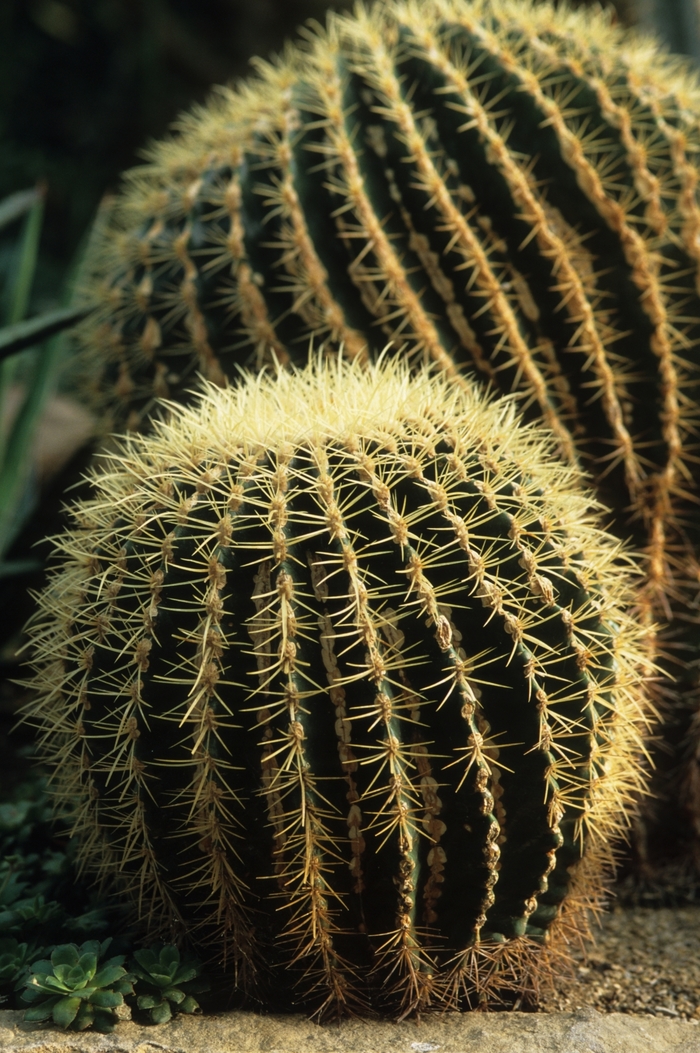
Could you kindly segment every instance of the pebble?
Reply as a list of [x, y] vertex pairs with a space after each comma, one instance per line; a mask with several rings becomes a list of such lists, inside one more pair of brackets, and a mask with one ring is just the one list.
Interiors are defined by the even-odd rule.
[[561, 981], [556, 992], [543, 996], [542, 1007], [548, 1011], [569, 1011], [591, 1006], [599, 1011], [682, 1019], [700, 1025], [700, 905], [672, 908], [630, 908], [614, 910], [603, 917], [600, 929], [596, 930], [596, 945], [576, 954], [574, 977]]

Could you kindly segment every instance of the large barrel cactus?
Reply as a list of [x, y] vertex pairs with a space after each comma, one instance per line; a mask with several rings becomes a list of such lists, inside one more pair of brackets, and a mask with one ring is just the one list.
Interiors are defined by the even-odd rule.
[[674, 753], [661, 752], [658, 794], [674, 797], [661, 822], [648, 824], [661, 857], [683, 842], [700, 850], [700, 720], [697, 716], [698, 544], [697, 394], [700, 328], [700, 215], [698, 173], [700, 93], [689, 73], [646, 41], [622, 34], [606, 14], [511, 0], [388, 0], [307, 32], [306, 41], [236, 90], [220, 89], [209, 104], [182, 119], [177, 136], [150, 149], [150, 163], [128, 174], [124, 192], [100, 224], [88, 266], [85, 296], [99, 307], [83, 331], [85, 376], [97, 399], [118, 424], [145, 425], [157, 394], [182, 400], [198, 372], [220, 384], [242, 363], [304, 361], [310, 337], [351, 357], [373, 357], [388, 341], [401, 355], [433, 361], [459, 380], [466, 369], [497, 390], [521, 392], [525, 416], [543, 421], [555, 434], [561, 455], [591, 472], [616, 534], [642, 548], [646, 579], [638, 595], [639, 617], [652, 639], [659, 626], [665, 736]]
[[518, 423], [512, 403], [488, 403], [476, 391], [395, 361], [367, 368], [325, 361], [303, 373], [254, 378], [241, 388], [209, 389], [198, 410], [181, 409], [152, 436], [128, 440], [93, 481], [95, 494], [74, 509], [74, 527], [57, 543], [62, 562], [42, 597], [32, 628], [35, 694], [26, 717], [37, 725], [56, 800], [72, 817], [82, 865], [123, 890], [150, 931], [213, 945], [241, 991], [272, 1004], [340, 1012], [373, 1006], [400, 1015], [432, 1006], [457, 1008], [533, 991], [600, 899], [613, 841], [626, 827], [630, 800], [641, 787], [647, 658], [644, 633], [627, 612], [636, 571], [615, 540], [604, 533], [576, 472], [558, 463], [549, 434]]

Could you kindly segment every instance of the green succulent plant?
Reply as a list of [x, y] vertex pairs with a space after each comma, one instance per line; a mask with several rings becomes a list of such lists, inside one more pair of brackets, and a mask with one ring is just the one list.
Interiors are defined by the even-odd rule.
[[159, 948], [146, 948], [135, 951], [129, 963], [129, 969], [135, 983], [137, 1008], [147, 1012], [149, 1019], [155, 1024], [166, 1023], [174, 1013], [192, 1014], [200, 1008], [193, 995], [210, 990], [208, 982], [200, 977], [201, 962], [193, 958], [181, 959], [180, 952], [177, 947], [170, 945]]
[[50, 958], [32, 963], [22, 1000], [29, 1005], [25, 1012], [25, 1020], [29, 1022], [46, 1022], [51, 1020], [63, 1029], [82, 1030], [91, 1026], [102, 1032], [113, 1031], [116, 1021], [114, 1010], [124, 1004], [124, 995], [133, 994], [133, 986], [124, 965], [125, 955], [104, 958], [112, 940], [88, 941], [79, 946], [75, 944], [65, 944], [55, 948]]
[[0, 990], [3, 994], [3, 998], [7, 1000], [7, 992], [13, 993], [24, 985], [25, 978], [30, 970], [30, 966], [37, 956], [37, 946], [25, 943], [21, 943], [10, 937], [1, 937], [0, 942]]
[[51, 802], [46, 792], [44, 775], [37, 773], [8, 793], [0, 806], [0, 936], [13, 937], [30, 945], [56, 943], [81, 933], [85, 938], [104, 936], [110, 925], [124, 928], [115, 905], [107, 905], [79, 879], [74, 866], [74, 847], [68, 838], [68, 829], [51, 823]]

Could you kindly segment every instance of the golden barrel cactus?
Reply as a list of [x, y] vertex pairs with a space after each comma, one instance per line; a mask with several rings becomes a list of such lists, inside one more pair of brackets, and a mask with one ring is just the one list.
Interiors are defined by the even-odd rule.
[[587, 927], [586, 911], [600, 902], [615, 839], [626, 831], [631, 800], [644, 785], [640, 761], [650, 708], [643, 686], [649, 668], [644, 633], [628, 611], [637, 572], [617, 541], [606, 534], [577, 473], [557, 461], [549, 433], [519, 424], [512, 401], [488, 403], [477, 390], [394, 360], [365, 368], [323, 360], [302, 373], [252, 378], [242, 388], [208, 389], [196, 409], [179, 409], [150, 436], [128, 439], [93, 478], [94, 496], [73, 508], [74, 525], [56, 544], [61, 560], [31, 626], [34, 695], [25, 718], [36, 725], [57, 803], [72, 820], [82, 866], [122, 890], [149, 931], [206, 945], [232, 969], [232, 984], [246, 996], [321, 1013], [378, 1009], [399, 1016], [430, 1007], [462, 1008], [532, 993]]
[[698, 173], [700, 95], [695, 80], [678, 61], [657, 53], [653, 43], [621, 32], [605, 13], [519, 0], [387, 0], [308, 30], [303, 41], [238, 88], [217, 90], [209, 104], [182, 118], [175, 136], [150, 148], [148, 164], [127, 174], [124, 191], [99, 223], [88, 265], [84, 296], [99, 308], [83, 329], [85, 383], [114, 422], [145, 425], [158, 394], [183, 400], [199, 373], [219, 384], [236, 377], [239, 364], [304, 361], [310, 338], [351, 358], [372, 358], [389, 341], [398, 355], [433, 361], [459, 382], [469, 371], [492, 389], [519, 392], [524, 416], [544, 422], [555, 434], [561, 456], [591, 472], [615, 533], [644, 551], [645, 583], [638, 593], [639, 616], [663, 667], [664, 734], [674, 753], [660, 767], [680, 775], [673, 790], [660, 778], [657, 791], [675, 799], [652, 831], [660, 855], [684, 841], [700, 849], [700, 720], [697, 716], [699, 533], [697, 468], [700, 217]]

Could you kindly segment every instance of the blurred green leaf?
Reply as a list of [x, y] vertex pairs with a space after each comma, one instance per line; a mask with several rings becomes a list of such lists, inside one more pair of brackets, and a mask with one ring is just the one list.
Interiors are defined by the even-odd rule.
[[28, 576], [35, 573], [43, 568], [43, 563], [37, 560], [15, 560], [8, 562], [0, 563], [0, 579], [23, 576]]
[[43, 192], [38, 188], [32, 188], [27, 190], [19, 191], [10, 195], [0, 202], [0, 229], [8, 225], [28, 212], [41, 198]]
[[40, 191], [27, 216], [19, 245], [17, 262], [13, 269], [14, 273], [4, 292], [3, 318], [5, 325], [13, 325], [21, 321], [26, 316], [36, 265], [44, 211], [44, 193]]
[[0, 329], [0, 358], [4, 359], [59, 333], [86, 316], [88, 312], [84, 309], [78, 308], [61, 308], [31, 319]]
[[[5, 325], [12, 326], [22, 321], [27, 310], [36, 263], [43, 215], [43, 192], [34, 202], [26, 218], [18, 246], [16, 265], [13, 269], [13, 274], [4, 291], [2, 309]], [[28, 455], [25, 449], [18, 449], [16, 438], [23, 439], [27, 428], [26, 414], [21, 424], [21, 432], [14, 438], [23, 413], [21, 411], [10, 436], [6, 437], [4, 429], [0, 428], [0, 559], [10, 545], [16, 532], [17, 510], [24, 486], [25, 467], [28, 461]], [[17, 363], [16, 359], [4, 359], [0, 364], [0, 421], [5, 414], [8, 389], [14, 377]]]
[[[6, 300], [9, 323], [0, 333], [0, 379], [0, 411], [3, 406], [9, 384], [13, 377], [17, 359], [8, 357], [25, 348], [41, 342], [24, 398], [8, 436], [0, 435], [0, 561], [9, 549], [34, 505], [35, 498], [31, 489], [32, 455], [33, 440], [39, 420], [54, 383], [64, 351], [63, 331], [85, 314], [84, 310], [64, 307], [26, 322], [21, 321], [29, 296], [39, 238], [43, 200], [39, 200], [28, 214], [21, 242], [18, 271]], [[70, 298], [73, 279], [81, 263], [86, 241], [83, 241], [61, 295], [64, 302]]]

